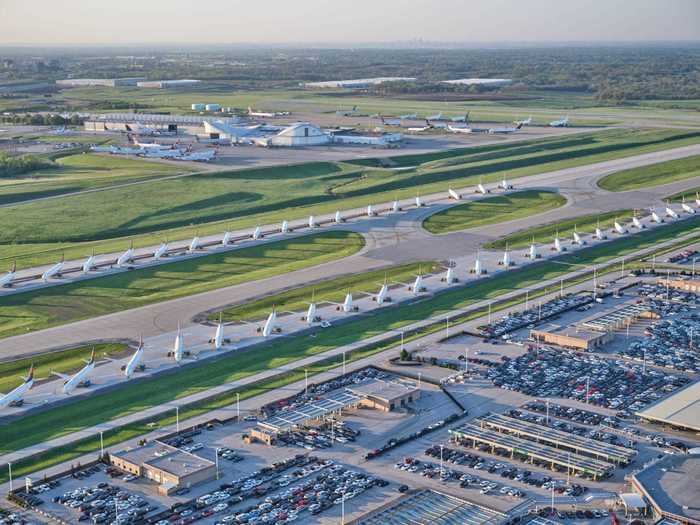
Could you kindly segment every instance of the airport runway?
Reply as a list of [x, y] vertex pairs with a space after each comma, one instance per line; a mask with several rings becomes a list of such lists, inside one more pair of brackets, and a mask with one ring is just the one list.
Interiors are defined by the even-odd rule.
[[475, 253], [481, 244], [520, 229], [593, 212], [629, 208], [647, 208], [654, 203], [661, 213], [661, 197], [699, 184], [696, 178], [650, 189], [611, 194], [596, 187], [595, 180], [614, 171], [670, 160], [700, 153], [700, 145], [685, 147], [546, 173], [516, 180], [517, 189], [533, 188], [558, 189], [570, 200], [566, 206], [546, 213], [522, 219], [439, 236], [430, 235], [419, 226], [425, 216], [454, 203], [447, 200], [444, 195], [425, 196], [425, 201], [439, 200], [429, 206], [400, 213], [383, 215], [369, 219], [359, 219], [335, 227], [364, 233], [368, 241], [367, 246], [360, 253], [342, 260], [277, 276], [252, 283], [246, 283], [40, 331], [5, 339], [0, 342], [0, 359], [14, 358], [92, 341], [131, 338], [136, 339], [140, 333], [149, 338], [173, 332], [181, 321], [185, 328], [193, 324], [192, 319], [201, 312], [251, 300], [289, 288], [337, 276], [379, 268], [392, 264], [429, 258], [443, 260], [465, 257]]

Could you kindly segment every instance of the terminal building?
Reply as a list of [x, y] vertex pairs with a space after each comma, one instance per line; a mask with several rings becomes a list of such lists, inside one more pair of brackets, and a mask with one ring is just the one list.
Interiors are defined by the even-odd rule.
[[314, 82], [308, 82], [303, 85], [308, 88], [335, 89], [339, 88], [350, 89], [366, 89], [372, 86], [381, 84], [387, 82], [412, 82], [417, 79], [414, 77], [377, 77], [373, 78], [345, 80]]
[[131, 474], [148, 479], [158, 484], [158, 492], [163, 495], [168, 495], [182, 488], [188, 488], [197, 484], [212, 480], [216, 477], [216, 468], [215, 463], [195, 455], [157, 441], [152, 441], [144, 446], [115, 453], [109, 453], [109, 463], [120, 469]]
[[700, 484], [698, 480], [700, 476], [700, 454], [684, 454], [682, 455], [667, 455], [631, 476], [629, 480], [634, 489], [646, 499], [657, 517], [687, 525], [700, 525]]
[[697, 381], [682, 389], [636, 413], [636, 415], [644, 420], [668, 426], [676, 429], [696, 432], [700, 433], [700, 381]]

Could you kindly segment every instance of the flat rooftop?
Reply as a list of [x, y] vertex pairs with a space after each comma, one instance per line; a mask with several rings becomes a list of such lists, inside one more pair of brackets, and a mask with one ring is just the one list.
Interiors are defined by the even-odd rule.
[[651, 405], [645, 409], [636, 413], [636, 415], [647, 420], [659, 422], [700, 432], [700, 381], [698, 381]]
[[412, 383], [408, 383], [393, 381], [372, 380], [347, 388], [352, 392], [360, 396], [367, 397], [372, 397], [386, 402], [390, 402], [403, 396], [417, 391], [418, 389], [416, 385]]
[[563, 327], [554, 327], [551, 329], [533, 329], [532, 334], [549, 334], [557, 336], [564, 336], [578, 339], [589, 342], [596, 340], [605, 335], [604, 333], [595, 331], [582, 329], [570, 326]]
[[152, 441], [144, 446], [113, 453], [111, 455], [125, 460], [138, 465], [148, 465], [159, 469], [174, 475], [181, 477], [215, 465], [210, 461], [172, 446], [156, 441]]
[[697, 481], [700, 477], [700, 454], [692, 455], [668, 455], [647, 468], [634, 475], [634, 481], [660, 511], [677, 517], [681, 517], [694, 523], [700, 523], [700, 485]]
[[160, 457], [156, 457], [149, 460], [144, 463], [145, 464], [176, 476], [181, 477], [209, 468], [214, 467], [214, 463], [210, 461], [190, 453], [185, 452], [178, 449], [176, 451]]
[[433, 525], [497, 525], [504, 521], [505, 515], [495, 510], [472, 503], [457, 497], [426, 489], [403, 497], [391, 505], [369, 515], [354, 522], [353, 525], [404, 525], [409, 524], [416, 525], [429, 523]]

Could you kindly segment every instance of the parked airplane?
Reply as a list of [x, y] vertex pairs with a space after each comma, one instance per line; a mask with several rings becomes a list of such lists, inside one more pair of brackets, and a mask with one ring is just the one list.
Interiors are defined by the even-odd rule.
[[447, 129], [449, 125], [442, 121], [434, 122], [431, 121], [436, 119], [428, 118], [426, 118], [426, 123], [435, 129]]
[[426, 120], [432, 120], [439, 121], [443, 120], [443, 118], [442, 113], [438, 113], [438, 114], [426, 117]]
[[433, 125], [431, 123], [426, 120], [426, 125], [421, 127], [409, 127], [405, 129], [409, 132], [418, 133], [426, 131], [430, 129], [433, 129]]
[[530, 116], [526, 119], [522, 120], [517, 120], [513, 122], [515, 123], [513, 124], [526, 126], [531, 124], [532, 122], [532, 117]]
[[402, 116], [398, 117], [403, 120], [404, 119], [417, 119], [418, 117], [419, 116], [415, 113], [411, 114], [400, 115]]
[[249, 105], [248, 110], [248, 116], [254, 117], [271, 118], [286, 116], [290, 115], [290, 112], [272, 112], [254, 111]]
[[64, 257], [62, 254], [61, 260], [57, 263], [48, 269], [42, 274], [41, 278], [44, 283], [48, 282], [48, 280], [52, 277], [61, 275], [61, 272], [64, 266]]
[[0, 277], [0, 287], [8, 287], [12, 286], [12, 281], [14, 280], [16, 273], [16, 263], [13, 264], [11, 268], [4, 276]]
[[387, 126], [391, 126], [400, 127], [401, 125], [401, 119], [399, 118], [386, 118], [381, 115], [379, 115], [379, 117], [383, 125]]
[[357, 116], [358, 114], [357, 112], [358, 106], [355, 105], [351, 110], [340, 110], [336, 111], [336, 116], [349, 117]]
[[456, 127], [451, 125], [447, 125], [447, 129], [451, 132], [453, 133], [470, 134], [474, 132], [472, 128], [468, 127]]
[[23, 383], [18, 386], [6, 394], [0, 397], [0, 408], [5, 408], [12, 405], [22, 403], [24, 395], [32, 388], [34, 380], [34, 365], [32, 364], [26, 377], [23, 377]]
[[564, 117], [564, 118], [550, 122], [549, 125], [551, 127], [568, 127], [569, 125], [569, 118], [568, 116]]
[[216, 155], [217, 151], [213, 149], [207, 149], [209, 150], [196, 151], [185, 154], [177, 158], [177, 160], [192, 161], [200, 161], [207, 162], [213, 159]]
[[131, 378], [135, 372], [141, 365], [143, 357], [144, 349], [143, 340], [141, 336], [137, 349], [127, 363], [124, 368], [124, 374], [127, 378]]
[[162, 144], [154, 142], [147, 143], [139, 142], [133, 135], [129, 134], [128, 138], [131, 143], [140, 148], [146, 150], [171, 150], [175, 149], [175, 144]]
[[453, 122], [460, 122], [467, 123], [469, 118], [469, 112], [467, 112], [464, 117], [454, 117], [450, 119]]
[[506, 134], [513, 133], [520, 130], [522, 128], [523, 124], [519, 124], [515, 127], [510, 127], [490, 128], [488, 131], [489, 134]]
[[95, 350], [93, 349], [89, 360], [85, 361], [86, 365], [75, 374], [70, 376], [56, 372], [52, 372], [52, 374], [62, 378], [65, 380], [62, 388], [62, 392], [67, 395], [71, 394], [75, 389], [82, 384], [87, 384], [88, 375], [95, 368]]

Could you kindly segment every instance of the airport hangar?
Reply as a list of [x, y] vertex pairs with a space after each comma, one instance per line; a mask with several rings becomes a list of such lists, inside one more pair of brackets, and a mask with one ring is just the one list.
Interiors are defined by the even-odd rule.
[[109, 453], [109, 462], [116, 467], [131, 474], [151, 480], [158, 484], [158, 492], [163, 495], [169, 495], [178, 489], [188, 487], [214, 479], [216, 475], [215, 463], [185, 451], [157, 441], [152, 441], [143, 446], [114, 453]]

